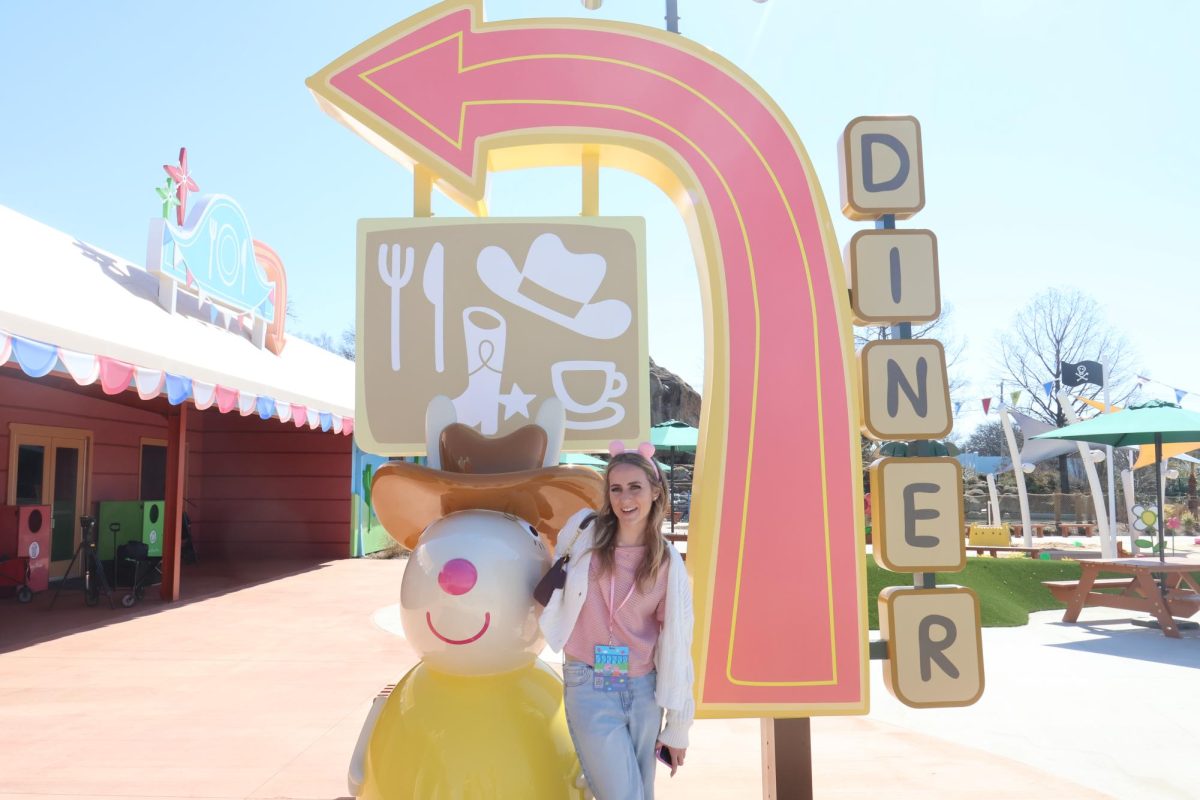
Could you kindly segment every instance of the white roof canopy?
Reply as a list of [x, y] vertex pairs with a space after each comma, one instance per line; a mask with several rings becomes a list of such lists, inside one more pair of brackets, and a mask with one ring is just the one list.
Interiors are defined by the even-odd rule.
[[354, 363], [292, 336], [280, 356], [255, 346], [242, 331], [235, 317], [230, 330], [209, 322], [211, 311], [191, 295], [180, 292], [176, 314], [169, 313], [158, 304], [158, 280], [144, 269], [0, 205], [0, 331], [80, 353], [101, 356], [292, 405], [345, 418], [354, 416]]

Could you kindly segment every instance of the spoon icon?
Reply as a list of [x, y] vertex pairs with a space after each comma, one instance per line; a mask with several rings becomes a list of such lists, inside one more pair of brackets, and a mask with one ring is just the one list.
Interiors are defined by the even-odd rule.
[[381, 244], [379, 248], [378, 267], [380, 278], [391, 290], [391, 367], [393, 371], [399, 371], [401, 366], [400, 353], [400, 289], [409, 283], [414, 267], [414, 247], [404, 248], [403, 268], [401, 262], [401, 245], [391, 244], [389, 260], [388, 244]]

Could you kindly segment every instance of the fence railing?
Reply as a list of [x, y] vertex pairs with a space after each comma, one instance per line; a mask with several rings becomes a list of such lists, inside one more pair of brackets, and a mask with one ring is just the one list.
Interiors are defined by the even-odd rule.
[[[1052, 494], [1028, 494], [1031, 522], [1057, 522], [1082, 523], [1095, 522], [1095, 512], [1090, 493]], [[987, 519], [987, 504], [989, 499], [987, 494], [972, 494], [964, 497], [964, 507], [966, 518], [970, 521], [981, 521]], [[999, 494], [1000, 515], [1003, 521], [1016, 522], [1020, 520], [1019, 500], [1017, 494]], [[1175, 505], [1186, 507], [1187, 497], [1167, 495], [1166, 502], [1169, 513]], [[1120, 523], [1126, 522], [1124, 499], [1118, 491], [1117, 504], [1117, 518]], [[1153, 498], [1146, 498], [1146, 502], [1153, 502]]]

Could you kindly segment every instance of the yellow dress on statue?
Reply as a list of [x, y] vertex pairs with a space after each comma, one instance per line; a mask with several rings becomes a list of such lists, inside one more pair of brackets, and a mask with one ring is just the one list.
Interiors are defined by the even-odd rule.
[[584, 793], [577, 785], [580, 769], [565, 719], [562, 681], [539, 659], [527, 666], [496, 675], [462, 676], [437, 671], [422, 662], [407, 673], [385, 701], [370, 738], [365, 755], [362, 799], [374, 800], [582, 800]]

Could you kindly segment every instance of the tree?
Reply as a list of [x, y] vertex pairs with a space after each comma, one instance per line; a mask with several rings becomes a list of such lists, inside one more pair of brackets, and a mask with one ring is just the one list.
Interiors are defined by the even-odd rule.
[[[1006, 457], [1010, 455], [1002, 424], [999, 420], [991, 420], [983, 423], [976, 428], [965, 441], [961, 447], [964, 451], [985, 456], [1001, 456]], [[1018, 448], [1022, 444], [1023, 440], [1019, 431], [1014, 429]]]
[[[949, 383], [948, 389], [953, 399], [954, 394], [966, 386], [966, 381], [959, 376], [956, 369], [965, 348], [965, 343], [953, 328], [953, 306], [949, 303], [944, 303], [939, 317], [934, 321], [921, 325], [914, 325], [911, 334], [913, 339], [935, 339], [941, 342], [946, 356], [947, 379]], [[854, 327], [855, 347], [856, 352], [860, 350], [870, 341], [890, 339], [890, 329], [884, 326]]]
[[[1103, 365], [1104, 379], [1114, 403], [1123, 403], [1133, 390], [1130, 349], [1123, 335], [1111, 325], [1094, 299], [1076, 288], [1051, 288], [1042, 292], [1015, 315], [1007, 333], [1002, 336], [997, 366], [1006, 390], [1020, 387], [1031, 399], [1030, 414], [1061, 427], [1067, 423], [1067, 417], [1057, 398], [1057, 389], [1061, 386], [1060, 366], [1061, 362], [1097, 361]], [[1072, 388], [1072, 393], [1091, 398], [1101, 396], [1103, 390], [1097, 386], [1087, 385]], [[1065, 456], [1059, 456], [1060, 491], [1069, 491]], [[1047, 397], [1043, 387], [1046, 382], [1053, 382], [1054, 396]], [[1076, 413], [1082, 411], [1087, 405], [1076, 402]]]
[[351, 361], [355, 361], [355, 329], [351, 326], [343, 330], [340, 336], [336, 341], [328, 332], [322, 332], [318, 334], [307, 334], [303, 333], [297, 334], [298, 337], [328, 351]]

